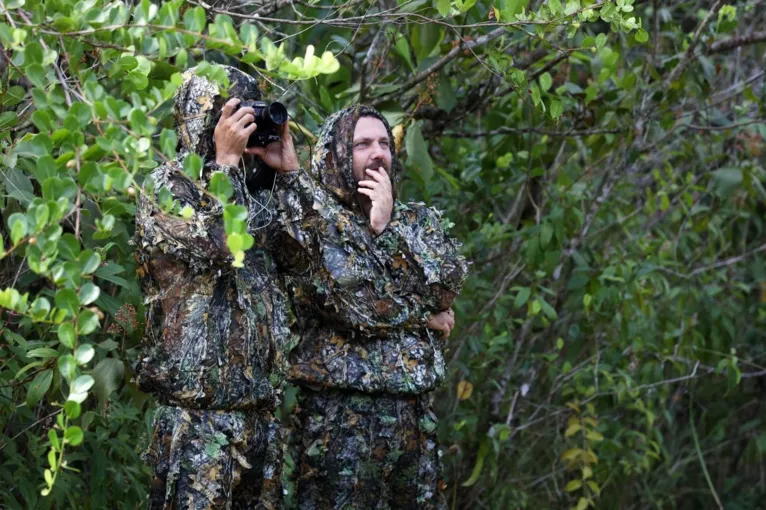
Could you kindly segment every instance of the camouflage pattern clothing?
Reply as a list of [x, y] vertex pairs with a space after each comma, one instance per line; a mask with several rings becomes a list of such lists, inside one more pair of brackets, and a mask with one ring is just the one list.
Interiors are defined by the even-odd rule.
[[[290, 334], [287, 302], [278, 284], [275, 264], [265, 248], [272, 229], [274, 212], [261, 205], [269, 202], [268, 190], [248, 192], [243, 168], [216, 165], [212, 134], [216, 101], [220, 104], [218, 86], [189, 70], [175, 96], [174, 112], [179, 140], [178, 157], [152, 171], [154, 194], [141, 193], [137, 210], [135, 242], [139, 277], [147, 312], [143, 352], [137, 371], [140, 388], [153, 394], [161, 405], [156, 415], [153, 441], [145, 457], [156, 471], [149, 508], [231, 508], [234, 500], [243, 508], [254, 508], [260, 496], [251, 483], [245, 489], [246, 503], [236, 494], [242, 481], [267, 477], [260, 503], [265, 509], [280, 507], [279, 455], [270, 455], [266, 466], [262, 457], [270, 439], [279, 435], [270, 413], [278, 402]], [[255, 246], [246, 253], [243, 269], [232, 268], [232, 256], [226, 246], [221, 204], [205, 191], [213, 172], [223, 172], [231, 179], [234, 202], [248, 209], [248, 230], [255, 238]], [[254, 78], [227, 66], [231, 97], [259, 100], [260, 94]], [[182, 172], [184, 158], [195, 151], [205, 162], [199, 182], [192, 181]], [[188, 219], [167, 213], [158, 206], [164, 194], [192, 210]]]
[[[420, 421], [431, 409], [421, 401], [444, 380], [445, 372], [442, 340], [425, 328], [429, 315], [448, 309], [461, 288], [467, 273], [466, 261], [458, 254], [459, 244], [445, 233], [439, 212], [422, 204], [395, 202], [392, 220], [381, 235], [376, 235], [358, 201], [352, 163], [354, 128], [359, 117], [370, 116], [380, 119], [388, 129], [393, 165], [396, 169], [394, 139], [384, 118], [372, 108], [355, 107], [329, 117], [320, 135], [309, 175], [297, 172], [277, 175], [277, 190], [282, 233], [276, 238], [275, 256], [286, 280], [301, 330], [301, 343], [290, 353], [290, 381], [303, 387], [321, 391], [305, 391], [300, 401], [298, 438], [300, 469], [297, 497], [300, 508], [377, 508], [400, 507], [394, 500], [381, 499], [378, 506], [368, 507], [359, 502], [368, 497], [374, 473], [380, 474], [378, 496], [418, 492], [418, 498], [407, 508], [434, 508], [437, 501], [439, 469], [434, 437], [421, 431]], [[404, 456], [419, 466], [417, 477], [391, 478], [390, 474]], [[371, 457], [362, 443], [390, 453]], [[383, 427], [378, 419], [384, 415], [395, 421]], [[336, 465], [343, 458], [343, 470], [330, 469]], [[312, 448], [321, 439], [324, 449]], [[413, 486], [405, 489], [406, 478]]]
[[444, 483], [440, 476], [438, 444], [436, 438], [436, 418], [431, 409], [432, 393], [417, 395], [373, 394], [340, 390], [324, 390], [320, 392], [304, 389], [300, 395], [297, 416], [300, 432], [297, 436], [297, 448], [300, 452], [300, 477], [296, 484], [298, 507], [302, 509], [424, 509], [445, 508], [445, 499], [443, 493]]

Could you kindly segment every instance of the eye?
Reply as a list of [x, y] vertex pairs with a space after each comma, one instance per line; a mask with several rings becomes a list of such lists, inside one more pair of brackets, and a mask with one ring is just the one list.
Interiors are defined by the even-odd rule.
[[389, 142], [387, 141], [381, 141], [380, 144], [382, 147], [387, 148], [389, 147]]
[[359, 142], [354, 145], [355, 148], [363, 148], [367, 146], [369, 144], [366, 142]]

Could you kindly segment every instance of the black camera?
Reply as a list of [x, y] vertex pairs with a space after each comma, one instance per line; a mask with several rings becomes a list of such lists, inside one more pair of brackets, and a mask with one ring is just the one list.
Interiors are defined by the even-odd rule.
[[287, 122], [288, 118], [288, 113], [286, 108], [282, 103], [276, 102], [269, 103], [264, 101], [242, 100], [235, 108], [233, 113], [237, 111], [240, 107], [250, 107], [254, 109], [255, 113], [255, 123], [258, 125], [256, 131], [251, 134], [248, 141], [247, 147], [265, 146], [272, 142], [281, 141], [280, 130], [281, 126]]

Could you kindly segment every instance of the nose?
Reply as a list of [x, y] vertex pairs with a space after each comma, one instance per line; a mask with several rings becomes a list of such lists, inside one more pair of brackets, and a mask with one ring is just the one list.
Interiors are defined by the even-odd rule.
[[385, 155], [385, 149], [381, 146], [379, 142], [375, 141], [372, 147], [372, 151], [370, 155], [371, 159], [383, 159]]

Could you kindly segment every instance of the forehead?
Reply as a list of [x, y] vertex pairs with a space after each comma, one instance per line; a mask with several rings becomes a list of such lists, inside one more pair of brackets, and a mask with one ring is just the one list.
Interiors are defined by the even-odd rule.
[[365, 138], [388, 138], [388, 133], [382, 121], [373, 117], [360, 117], [356, 124], [354, 134], [354, 139]]

